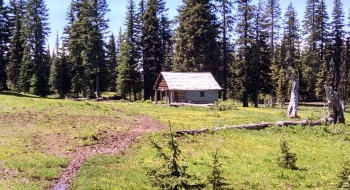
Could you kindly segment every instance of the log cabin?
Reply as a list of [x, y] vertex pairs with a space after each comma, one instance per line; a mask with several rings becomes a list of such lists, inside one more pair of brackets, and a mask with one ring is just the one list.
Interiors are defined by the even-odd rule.
[[211, 104], [218, 100], [218, 93], [221, 88], [213, 76], [210, 72], [161, 72], [158, 77], [153, 88], [155, 91], [155, 104], [157, 104], [159, 95], [159, 97], [162, 102], [163, 96], [165, 96], [165, 103], [170, 105], [180, 103], [203, 104]]

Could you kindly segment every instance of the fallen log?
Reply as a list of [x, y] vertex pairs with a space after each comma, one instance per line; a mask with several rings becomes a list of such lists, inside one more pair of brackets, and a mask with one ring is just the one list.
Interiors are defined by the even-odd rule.
[[247, 124], [239, 125], [229, 126], [218, 128], [219, 127], [213, 128], [205, 128], [197, 130], [181, 130], [175, 131], [176, 135], [179, 136], [187, 134], [190, 135], [194, 135], [204, 133], [209, 131], [214, 132], [224, 130], [240, 129], [255, 130], [260, 130], [268, 127], [277, 126], [281, 127], [290, 126], [294, 126], [298, 125], [305, 126], [312, 126], [326, 124], [327, 122], [331, 122], [332, 118], [327, 117], [314, 121], [310, 121], [306, 120], [300, 121], [278, 121], [274, 123], [272, 122], [264, 122], [256, 124]]

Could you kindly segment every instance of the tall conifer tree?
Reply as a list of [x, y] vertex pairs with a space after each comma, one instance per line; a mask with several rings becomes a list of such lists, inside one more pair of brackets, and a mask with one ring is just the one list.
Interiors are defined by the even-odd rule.
[[252, 47], [252, 51], [254, 59], [252, 62], [254, 66], [253, 69], [254, 74], [253, 83], [253, 93], [252, 98], [253, 96], [254, 107], [258, 107], [259, 99], [259, 93], [261, 92], [265, 94], [269, 93], [272, 89], [270, 75], [270, 67], [271, 63], [270, 59], [271, 53], [269, 49], [271, 44], [269, 46], [268, 42], [270, 30], [269, 27], [269, 23], [264, 14], [263, 10], [265, 9], [263, 1], [259, 0], [255, 13], [254, 25], [255, 33], [255, 39]]
[[132, 94], [135, 101], [137, 98], [137, 93], [140, 92], [141, 80], [141, 76], [139, 70], [140, 51], [138, 38], [139, 40], [139, 26], [137, 26], [137, 22], [140, 18], [137, 18], [135, 2], [133, 0], [129, 0], [127, 7], [126, 18], [125, 22], [126, 30], [122, 38], [120, 46], [120, 52], [118, 58], [118, 68], [117, 91], [124, 95], [130, 94], [129, 99], [130, 101]]
[[157, 0], [148, 0], [147, 3], [146, 10], [143, 16], [144, 24], [142, 36], [143, 38], [143, 46], [142, 50], [143, 60], [143, 66], [144, 88], [144, 99], [146, 100], [153, 96], [153, 86], [156, 80], [158, 75], [162, 69], [162, 61], [163, 63], [161, 52], [161, 44], [160, 27], [160, 23], [159, 19], [157, 15], [161, 7], [161, 1]]
[[254, 12], [256, 7], [251, 4], [251, 0], [240, 0], [236, 1], [237, 5], [237, 13], [236, 17], [237, 21], [236, 30], [237, 38], [235, 43], [236, 49], [236, 60], [234, 61], [233, 70], [235, 71], [234, 76], [236, 79], [233, 85], [235, 90], [242, 98], [243, 106], [248, 108], [248, 99], [249, 95], [253, 93], [253, 85], [254, 69], [254, 61], [252, 53], [252, 45], [254, 42], [255, 35], [254, 24]]
[[117, 64], [117, 55], [116, 44], [116, 40], [113, 33], [112, 34], [109, 39], [109, 42], [107, 46], [107, 64], [108, 82], [108, 89], [113, 92], [117, 91], [116, 90], [116, 84], [117, 74], [116, 69], [118, 65]]
[[19, 78], [21, 65], [24, 49], [23, 47], [24, 43], [24, 36], [22, 30], [22, 20], [19, 8], [16, 4], [14, 7], [15, 15], [15, 26], [11, 40], [10, 45], [9, 54], [10, 54], [9, 58], [9, 62], [7, 68], [7, 73], [9, 86], [11, 90], [17, 92], [21, 92], [21, 89], [19, 83]]
[[331, 79], [333, 89], [337, 90], [339, 84], [340, 78], [341, 53], [342, 53], [343, 40], [345, 33], [343, 29], [344, 25], [344, 16], [343, 5], [341, 1], [342, 0], [334, 0], [334, 2], [332, 14], [332, 20], [331, 24], [332, 30], [331, 32], [332, 36], [332, 43], [333, 47], [332, 48], [333, 52], [332, 57], [333, 61]]
[[[22, 63], [21, 74], [25, 73], [27, 68], [33, 68], [27, 72], [22, 78], [26, 80], [21, 82], [24, 84], [28, 84], [28, 80], [27, 77], [30, 77], [30, 92], [36, 95], [42, 96], [46, 96], [48, 92], [48, 78], [45, 74], [49, 68], [49, 64], [46, 58], [48, 52], [46, 50], [46, 38], [50, 32], [49, 23], [47, 22], [48, 18], [48, 10], [44, 1], [45, 0], [30, 0], [27, 5], [27, 12], [24, 20], [25, 48], [25, 55], [23, 58]], [[28, 92], [27, 86], [23, 88], [24, 92]]]
[[219, 45], [220, 46], [221, 54], [221, 59], [223, 63], [222, 84], [223, 82], [223, 100], [227, 100], [228, 78], [227, 80], [228, 74], [228, 65], [230, 52], [233, 52], [233, 48], [232, 46], [231, 39], [233, 31], [234, 20], [232, 10], [233, 12], [234, 6], [234, 2], [231, 0], [216, 0], [216, 7], [217, 11], [220, 16], [219, 25], [220, 25], [219, 30], [219, 32], [221, 36], [221, 41]]
[[7, 85], [6, 80], [7, 82], [6, 67], [8, 62], [7, 58], [8, 46], [10, 37], [9, 34], [9, 26], [7, 21], [8, 21], [7, 7], [5, 5], [3, 0], [0, 0], [0, 90], [7, 89]]
[[303, 78], [301, 79], [302, 83], [303, 91], [308, 100], [316, 101], [316, 93], [315, 89], [316, 81], [316, 75], [320, 67], [320, 61], [318, 53], [317, 45], [319, 37], [319, 30], [318, 15], [319, 0], [308, 0], [306, 4], [306, 8], [304, 16], [302, 34], [306, 36], [305, 40], [306, 44], [303, 57]]
[[117, 92], [123, 96], [123, 98], [128, 98], [125, 96], [129, 95], [129, 101], [131, 101], [132, 89], [133, 78], [132, 73], [133, 75], [133, 70], [135, 70], [136, 65], [130, 65], [133, 61], [131, 56], [130, 55], [131, 47], [131, 43], [129, 38], [125, 38], [124, 34], [120, 37], [121, 39], [120, 48], [120, 52], [118, 55], [118, 66], [117, 68], [118, 76], [116, 84], [117, 86]]
[[320, 66], [317, 72], [315, 89], [316, 95], [318, 99], [323, 98], [325, 98], [325, 95], [324, 86], [327, 82], [326, 83], [328, 76], [329, 69], [328, 64], [329, 64], [331, 60], [330, 59], [331, 47], [330, 45], [331, 41], [329, 31], [329, 18], [328, 14], [326, 10], [327, 8], [325, 2], [325, 0], [320, 0], [317, 9], [317, 15], [316, 20], [318, 28], [317, 35], [318, 33], [318, 38], [317, 49], [319, 57], [318, 59], [319, 61]]
[[270, 52], [271, 56], [270, 59], [271, 60], [271, 62], [274, 57], [275, 47], [278, 42], [279, 44], [280, 31], [281, 25], [280, 20], [281, 22], [281, 10], [279, 0], [267, 0], [265, 8], [265, 16], [264, 14], [267, 23], [268, 33], [269, 33], [268, 38]]
[[213, 6], [210, 0], [200, 0], [196, 1], [188, 0], [184, 0], [182, 5], [178, 9], [179, 14], [177, 18], [178, 26], [175, 31], [176, 32], [174, 42], [175, 42], [174, 49], [174, 71], [189, 72], [204, 72], [202, 71], [211, 72], [217, 78], [222, 74], [218, 72], [221, 71], [221, 65], [219, 57], [218, 45], [216, 40], [218, 36], [217, 18], [213, 12]]

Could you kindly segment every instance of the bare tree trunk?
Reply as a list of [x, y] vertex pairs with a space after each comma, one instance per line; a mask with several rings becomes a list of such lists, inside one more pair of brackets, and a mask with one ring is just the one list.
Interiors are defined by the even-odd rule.
[[246, 90], [243, 94], [243, 107], [248, 107], [249, 105], [248, 98], [248, 94]]
[[341, 101], [341, 103], [342, 111], [345, 112], [346, 106], [346, 102], [345, 101]]
[[100, 98], [100, 89], [99, 78], [99, 74], [97, 71], [96, 78], [96, 98]]
[[93, 81], [90, 81], [90, 98], [95, 98], [94, 90], [94, 86]]
[[328, 116], [328, 120], [335, 124], [336, 123], [345, 123], [345, 120], [341, 103], [340, 103], [338, 95], [332, 88], [325, 85], [324, 88], [325, 88], [326, 96], [328, 104], [329, 109]]
[[279, 109], [283, 109], [284, 103], [284, 99], [280, 99], [279, 102]]
[[298, 100], [299, 83], [299, 81], [294, 76], [293, 78], [292, 85], [291, 96], [287, 111], [287, 117], [297, 117], [297, 109], [299, 101]]

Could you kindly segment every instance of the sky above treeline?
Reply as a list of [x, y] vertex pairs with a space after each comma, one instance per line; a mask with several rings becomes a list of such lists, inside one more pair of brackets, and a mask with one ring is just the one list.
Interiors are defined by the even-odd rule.
[[[49, 21], [51, 30], [51, 34], [48, 38], [48, 43], [50, 46], [50, 48], [54, 48], [56, 40], [57, 31], [59, 36], [62, 36], [63, 28], [67, 24], [66, 17], [66, 13], [71, 0], [45, 0], [46, 5], [49, 10]], [[120, 28], [124, 28], [125, 17], [126, 13], [126, 7], [129, 0], [107, 0], [107, 2], [111, 11], [106, 15], [106, 18], [109, 19], [109, 31], [117, 35], [119, 32]], [[178, 6], [182, 4], [182, 0], [165, 0], [167, 9], [169, 9], [168, 14], [169, 18], [172, 19], [178, 14], [177, 10]], [[294, 6], [298, 12], [298, 16], [300, 24], [303, 19], [306, 4], [306, 0], [292, 0], [293, 6]], [[350, 9], [350, 5], [349, 0], [342, 0], [343, 5], [343, 9], [345, 13], [345, 25], [349, 24], [348, 16]], [[286, 9], [291, 1], [280, 0], [280, 6], [282, 10], [282, 19]], [[333, 0], [326, 0], [327, 8], [329, 17], [331, 18], [333, 7]], [[257, 4], [258, 0], [252, 0], [253, 4]], [[140, 0], [134, 0], [137, 5]], [[350, 28], [349, 27], [344, 28], [349, 32]], [[9, 0], [5, 0], [6, 4]]]

